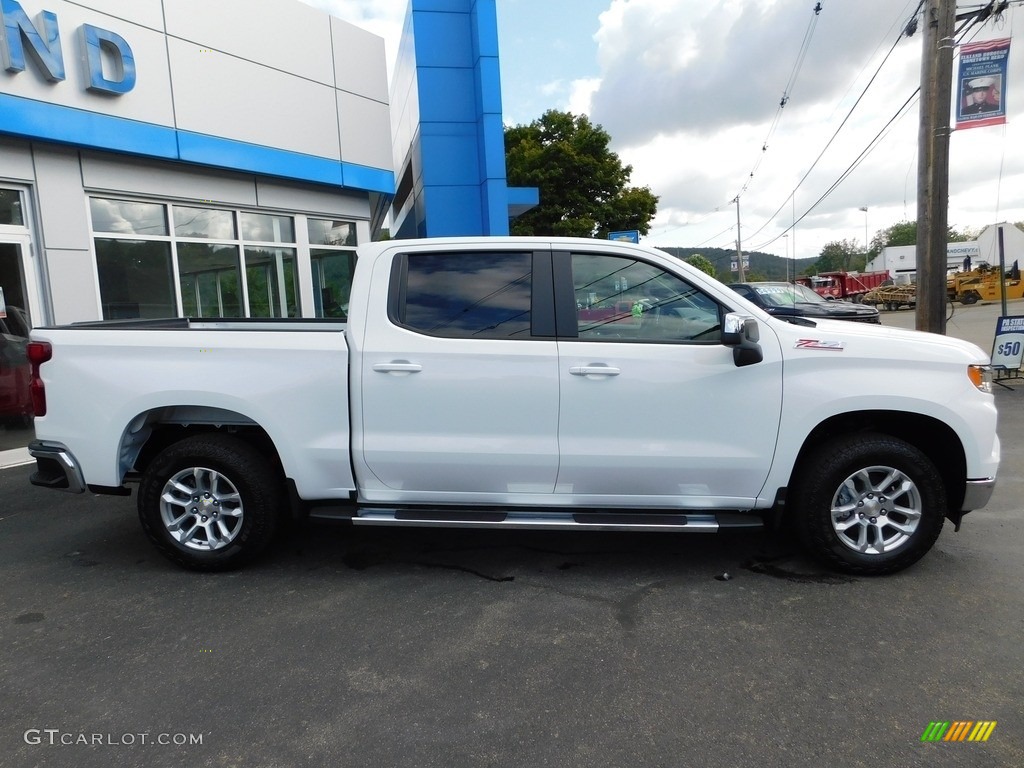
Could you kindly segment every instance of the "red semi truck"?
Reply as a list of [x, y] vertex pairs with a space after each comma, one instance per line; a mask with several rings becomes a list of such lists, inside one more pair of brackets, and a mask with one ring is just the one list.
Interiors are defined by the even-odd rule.
[[837, 271], [820, 273], [819, 275], [799, 277], [795, 281], [811, 288], [820, 295], [828, 299], [839, 299], [857, 302], [868, 292], [882, 285], [891, 278], [888, 271], [862, 272], [852, 272]]

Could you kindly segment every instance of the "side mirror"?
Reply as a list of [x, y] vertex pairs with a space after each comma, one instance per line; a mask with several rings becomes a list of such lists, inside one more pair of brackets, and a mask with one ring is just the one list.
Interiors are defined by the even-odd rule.
[[728, 313], [725, 317], [722, 336], [722, 343], [726, 346], [733, 348], [734, 363], [738, 367], [759, 363], [763, 360], [763, 353], [759, 343], [759, 328], [755, 319], [751, 316], [738, 313]]

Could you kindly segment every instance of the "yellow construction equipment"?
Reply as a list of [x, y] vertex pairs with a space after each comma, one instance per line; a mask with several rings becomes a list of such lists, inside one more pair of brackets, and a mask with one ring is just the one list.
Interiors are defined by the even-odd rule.
[[[1001, 300], [1002, 296], [1000, 285], [1000, 270], [985, 263], [981, 263], [975, 268], [969, 271], [951, 273], [947, 279], [947, 293], [950, 301], [958, 301], [966, 305], [972, 304], [982, 300], [991, 301]], [[1007, 299], [1018, 299], [1024, 297], [1024, 283], [1021, 279], [1016, 260], [1011, 268], [1003, 277]]]

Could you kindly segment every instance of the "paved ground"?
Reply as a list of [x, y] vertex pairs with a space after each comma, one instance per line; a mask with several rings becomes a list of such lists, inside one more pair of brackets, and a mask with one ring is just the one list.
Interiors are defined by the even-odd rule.
[[[0, 766], [439, 766], [982, 766], [1024, 766], [1024, 532], [1021, 497], [1024, 462], [1024, 382], [997, 391], [1005, 461], [991, 507], [968, 516], [960, 534], [948, 527], [926, 559], [908, 572], [880, 579], [838, 577], [806, 562], [783, 539], [760, 533], [699, 536], [357, 530], [318, 525], [298, 533], [276, 557], [238, 574], [203, 576], [180, 571], [155, 554], [137, 525], [133, 499], [55, 494], [28, 485], [29, 466], [0, 470]], [[923, 730], [934, 720], [997, 721], [986, 743], [921, 743]], [[995, 330], [978, 305], [954, 317], [983, 335]]]

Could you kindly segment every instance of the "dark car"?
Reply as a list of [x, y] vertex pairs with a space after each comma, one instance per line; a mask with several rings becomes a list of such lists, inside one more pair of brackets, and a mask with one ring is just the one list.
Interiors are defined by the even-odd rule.
[[0, 317], [0, 421], [10, 422], [18, 426], [27, 426], [31, 424], [33, 408], [30, 390], [31, 370], [26, 354], [29, 329], [28, 320], [23, 310], [16, 307], [6, 307], [4, 312]]
[[749, 282], [730, 284], [730, 288], [774, 316], [784, 319], [803, 317], [811, 319], [833, 319], [880, 324], [879, 311], [875, 307], [839, 300], [827, 300], [806, 286], [784, 282]]

